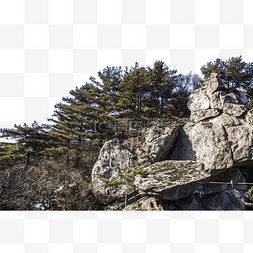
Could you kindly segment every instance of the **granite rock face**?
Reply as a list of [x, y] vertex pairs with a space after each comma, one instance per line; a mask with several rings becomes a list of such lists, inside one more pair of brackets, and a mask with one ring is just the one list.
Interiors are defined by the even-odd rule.
[[105, 143], [100, 152], [98, 160], [95, 164], [92, 171], [92, 181], [93, 191], [96, 196], [100, 199], [102, 203], [109, 203], [116, 199], [120, 196], [126, 191], [130, 190], [128, 185], [122, 183], [120, 178], [119, 173], [123, 173], [128, 168], [134, 166], [134, 159], [135, 153], [127, 149], [121, 149], [117, 148], [120, 144], [120, 140], [117, 138], [115, 138]]
[[243, 196], [237, 191], [236, 190], [232, 190], [228, 192], [223, 191], [219, 191], [204, 195], [204, 196], [200, 198], [198, 194], [194, 194], [189, 197], [184, 199], [180, 199], [176, 201], [177, 206], [179, 210], [208, 210], [213, 211], [218, 210], [222, 211], [223, 210], [232, 210], [234, 211], [245, 210], [246, 208], [245, 204], [243, 200]]
[[160, 161], [166, 158], [171, 151], [179, 134], [181, 130], [181, 127], [177, 125], [178, 126], [174, 126], [166, 127], [164, 129], [156, 127], [149, 128], [144, 134], [145, 138], [145, 140], [142, 146], [142, 150], [151, 155], [155, 162], [156, 161]]
[[249, 124], [253, 125], [253, 109], [252, 109], [248, 111], [246, 116], [246, 120]]
[[92, 177], [93, 193], [105, 204], [109, 204], [135, 189], [160, 201], [153, 203], [151, 200], [143, 200], [143, 208], [160, 210], [158, 202], [167, 200], [169, 210], [177, 209], [188, 210], [244, 210], [245, 207], [235, 191], [225, 192], [214, 192], [201, 198], [195, 194], [197, 188], [201, 188], [201, 183], [205, 181], [245, 182], [245, 179], [238, 168], [253, 166], [253, 111], [251, 103], [243, 91], [227, 87], [215, 72], [204, 83], [202, 87], [191, 94], [187, 105], [191, 112], [190, 121], [171, 120], [167, 119], [167, 125], [151, 124], [143, 129], [140, 136], [122, 139], [116, 138], [106, 142], [100, 151], [99, 157], [93, 168]]
[[[253, 150], [253, 128], [251, 124], [253, 114], [251, 109], [249, 112], [250, 104], [244, 92], [233, 88], [228, 89], [222, 82], [214, 72], [204, 83], [202, 88], [192, 93], [188, 102], [188, 107], [191, 111], [191, 118], [192, 122], [187, 123], [184, 127], [174, 148], [170, 156], [171, 160], [193, 160], [204, 164], [205, 171], [212, 172], [213, 175], [217, 174], [238, 164], [247, 162], [249, 163], [253, 162], [252, 158]], [[200, 109], [199, 104], [201, 104], [199, 97], [205, 105], [206, 109]], [[209, 106], [207, 109], [207, 101], [208, 96]], [[246, 121], [244, 116], [246, 113]]]
[[210, 174], [203, 171], [202, 164], [197, 162], [191, 161], [179, 161], [165, 160], [167, 161], [158, 162], [151, 165], [147, 167], [142, 169], [143, 174], [136, 175], [134, 182], [135, 186], [142, 191], [149, 195], [168, 200], [174, 200], [187, 197], [193, 193], [197, 187], [201, 187], [201, 182], [208, 180], [210, 176]]
[[205, 164], [205, 171], [214, 173], [219, 173], [218, 170], [228, 169], [243, 162], [252, 162], [253, 146], [252, 140], [253, 136], [253, 128], [244, 120], [226, 114], [222, 114], [205, 122], [191, 123], [187, 123], [184, 127], [174, 148], [169, 159], [176, 160], [193, 160]]
[[199, 122], [206, 119], [211, 118], [213, 118], [219, 115], [220, 115], [220, 111], [217, 109], [211, 108], [213, 109], [203, 109], [195, 111], [192, 111], [191, 114], [191, 120], [195, 122]]
[[170, 126], [151, 126], [153, 127], [143, 129], [143, 133], [142, 137], [131, 138], [121, 141], [118, 137], [106, 142], [100, 151], [98, 159], [93, 168], [92, 173], [92, 182], [94, 194], [100, 199], [102, 203], [110, 203], [123, 195], [133, 189], [133, 185], [128, 182], [125, 178], [132, 178], [134, 170], [137, 166], [148, 164], [165, 159], [169, 155], [182, 128], [182, 123], [175, 121], [170, 124]]
[[191, 113], [191, 120], [195, 122], [199, 122], [205, 119], [213, 118], [223, 113], [233, 116], [238, 117], [242, 116], [247, 111], [249, 107], [249, 103], [247, 98], [243, 91], [232, 88], [228, 88], [221, 80], [216, 73], [212, 73], [210, 77], [204, 82], [202, 87], [195, 91], [191, 94], [187, 105]]

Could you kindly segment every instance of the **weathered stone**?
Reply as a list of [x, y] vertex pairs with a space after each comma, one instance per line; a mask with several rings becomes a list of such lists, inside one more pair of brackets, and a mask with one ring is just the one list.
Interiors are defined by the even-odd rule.
[[179, 199], [175, 201], [177, 206], [179, 210], [202, 210], [202, 207], [200, 201], [200, 197], [198, 193], [196, 193], [186, 198]]
[[99, 198], [102, 203], [109, 203], [115, 200], [131, 190], [134, 187], [123, 177], [127, 173], [131, 173], [136, 165], [140, 165], [149, 162], [157, 161], [165, 159], [169, 155], [174, 144], [181, 130], [182, 124], [176, 121], [170, 127], [154, 126], [143, 131], [143, 140], [139, 140], [138, 137], [126, 139], [123, 143], [118, 137], [106, 142], [100, 151], [99, 157], [92, 170], [92, 182], [94, 194]]
[[227, 103], [225, 101], [223, 108], [223, 112], [230, 115], [237, 117], [239, 117], [243, 115], [246, 111], [246, 109], [245, 105], [241, 105], [237, 104]]
[[[226, 103], [234, 104], [238, 104], [238, 100], [236, 95], [233, 93], [227, 93], [229, 94], [225, 94], [224, 98], [222, 99], [224, 99], [223, 103], [225, 104]], [[224, 95], [224, 92], [223, 93]]]
[[[222, 182], [231, 182], [232, 179], [235, 183], [241, 183], [245, 182], [245, 179], [241, 172], [238, 168], [234, 167], [219, 174], [211, 177], [211, 181]], [[212, 185], [212, 188], [215, 188], [215, 185]], [[221, 187], [219, 186], [219, 184], [217, 188]], [[242, 187], [241, 185], [240, 188]]]
[[220, 210], [234, 210], [232, 211], [240, 210], [244, 210], [246, 209], [245, 204], [243, 200], [243, 196], [237, 191], [236, 190], [232, 190], [228, 192], [222, 190], [215, 192], [204, 195], [203, 194], [201, 198], [197, 193], [192, 195], [187, 198], [176, 200], [177, 207], [181, 210], [213, 210], [211, 211]]
[[196, 124], [188, 123], [185, 125], [171, 154], [170, 159], [175, 160], [193, 160], [205, 164], [205, 170], [215, 173], [221, 173], [217, 170], [224, 170], [246, 161], [252, 161], [252, 154], [253, 150], [252, 143], [252, 128], [243, 120], [224, 114], [223, 114], [215, 118], [211, 119], [207, 122], [200, 122]]
[[221, 96], [222, 96], [222, 92], [220, 91], [213, 93], [210, 97], [210, 107], [213, 109], [220, 109], [220, 111], [223, 107], [223, 104]]
[[[211, 176], [211, 181], [216, 182], [228, 182], [230, 183], [232, 179], [234, 183], [234, 189], [247, 189], [247, 186], [245, 185], [236, 185], [236, 183], [242, 183], [246, 182], [246, 181], [243, 175], [240, 170], [236, 167], [234, 167], [219, 174], [214, 176]], [[212, 184], [211, 187], [214, 188], [218, 188], [222, 187], [220, 185]], [[238, 191], [242, 194], [244, 194], [244, 192], [242, 191]]]
[[123, 211], [134, 211], [138, 210], [143, 211], [150, 211], [173, 210], [193, 210], [191, 211], [198, 210], [225, 210], [230, 210], [234, 211], [245, 210], [246, 208], [244, 201], [244, 197], [238, 191], [234, 190], [228, 191], [221, 190], [217, 191], [203, 195], [205, 194], [194, 193], [188, 197], [179, 199], [172, 201], [151, 197], [144, 200], [141, 200], [136, 203], [132, 205], [127, 206]]
[[[92, 171], [92, 179], [93, 191], [95, 195], [99, 198], [102, 203], [109, 203], [116, 199], [127, 191], [131, 190], [126, 183], [122, 183], [119, 173], [123, 173], [130, 167], [134, 167], [134, 153], [125, 148], [118, 148], [120, 144], [120, 140], [117, 138], [115, 138], [105, 143], [100, 152], [98, 160], [95, 164]], [[113, 185], [108, 185], [108, 182], [114, 182], [111, 180], [115, 180]], [[109, 181], [102, 181], [107, 180]]]
[[138, 200], [137, 202], [131, 205], [126, 206], [123, 210], [124, 211], [155, 211], [174, 210], [178, 210], [178, 208], [175, 202], [176, 201], [164, 200], [166, 199], [161, 199], [154, 197], [146, 197], [146, 198]]
[[146, 211], [162, 211], [164, 210], [162, 206], [158, 203], [157, 199], [153, 197], [151, 197], [144, 200], [142, 200], [132, 205], [128, 205], [123, 211], [135, 211], [139, 210]]
[[210, 174], [203, 171], [202, 164], [197, 162], [191, 161], [176, 161], [166, 160], [168, 161], [159, 162], [142, 169], [144, 174], [137, 174], [134, 182], [135, 186], [142, 191], [150, 195], [168, 200], [174, 200], [187, 197], [191, 195], [196, 189], [201, 186], [201, 182], [209, 178]]
[[243, 91], [233, 88], [227, 88], [223, 83], [221, 79], [219, 79], [217, 74], [212, 73], [210, 77], [206, 80], [201, 88], [191, 93], [187, 106], [191, 112], [191, 116], [190, 117], [192, 121], [197, 122], [204, 120], [209, 118], [216, 117], [221, 114], [221, 112], [237, 117], [241, 117], [250, 107], [250, 104], [246, 96]]
[[219, 78], [217, 73], [211, 73], [210, 77], [203, 83], [202, 88], [203, 92], [209, 96], [215, 92], [223, 90], [227, 88], [223, 83], [221, 79]]
[[242, 125], [239, 125], [235, 127], [230, 127], [226, 129], [226, 131], [228, 135], [228, 141], [232, 142], [231, 145], [231, 151], [232, 149], [234, 163], [237, 163], [250, 160], [252, 159], [252, 150], [253, 152], [252, 145], [252, 140], [253, 136], [252, 135], [252, 131], [253, 129], [248, 128], [246, 123]]
[[197, 93], [193, 92], [190, 96], [189, 100], [188, 101], [187, 105], [190, 111], [195, 111], [203, 109], [208, 109], [210, 107], [209, 98], [204, 94], [200, 92]]
[[245, 94], [242, 90], [236, 90], [236, 94], [238, 101], [239, 104], [247, 105], [249, 101], [248, 100], [247, 96]]
[[236, 190], [232, 190], [228, 192], [223, 191], [211, 193], [206, 195], [201, 198], [200, 203], [203, 209], [206, 210], [235, 210], [244, 210], [246, 209], [245, 204], [242, 199], [242, 197], [239, 192], [235, 191]]
[[221, 114], [220, 110], [216, 109], [201, 109], [203, 110], [192, 111], [190, 117], [191, 120], [195, 122], [199, 122], [206, 119], [215, 117]]
[[181, 128], [178, 124], [174, 127], [172, 126], [163, 128], [153, 127], [147, 130], [144, 134], [145, 138], [145, 142], [143, 143], [142, 148], [145, 151], [153, 157], [155, 162], [160, 161], [164, 159], [169, 155], [181, 130]]
[[252, 109], [248, 111], [245, 118], [248, 123], [252, 125], [253, 125], [253, 109]]
[[[142, 136], [121, 140], [117, 138], [105, 143], [100, 152], [99, 158], [92, 171], [92, 182], [95, 195], [105, 204], [120, 198], [124, 193], [129, 192], [134, 186], [149, 195], [168, 201], [178, 201], [182, 204], [179, 199], [188, 198], [200, 186], [200, 182], [216, 177], [222, 173], [227, 173], [227, 180], [243, 181], [243, 177], [235, 167], [250, 167], [253, 163], [253, 110], [247, 113], [245, 121], [242, 117], [250, 108], [249, 101], [243, 91], [226, 87], [219, 78], [214, 72], [204, 83], [202, 87], [191, 94], [187, 105], [191, 111], [191, 122], [187, 122], [182, 129], [183, 122], [166, 122], [170, 124], [162, 126], [154, 124], [142, 130], [138, 129], [137, 136], [140, 132]], [[203, 206], [196, 202], [196, 196], [191, 199], [185, 208], [191, 210], [191, 208], [213, 209], [203, 202]], [[225, 201], [231, 197], [231, 193], [220, 193], [219, 201]], [[128, 175], [131, 179], [131, 185], [127, 179]], [[168, 158], [172, 160], [162, 161]]]

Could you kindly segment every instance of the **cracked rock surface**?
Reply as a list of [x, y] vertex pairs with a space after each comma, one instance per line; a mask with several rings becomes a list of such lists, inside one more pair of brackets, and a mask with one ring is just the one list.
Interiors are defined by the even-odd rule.
[[191, 116], [190, 119], [194, 122], [199, 122], [205, 119], [213, 118], [223, 113], [227, 114], [232, 116], [239, 117], [246, 113], [250, 108], [250, 104], [246, 96], [243, 91], [233, 88], [228, 88], [222, 81], [219, 77], [217, 73], [212, 73], [210, 77], [204, 82], [202, 87], [198, 89], [191, 93], [187, 106], [191, 112]]
[[148, 164], [165, 159], [171, 151], [182, 128], [182, 122], [175, 121], [167, 122], [169, 124], [161, 125], [156, 124], [143, 129], [143, 136], [138, 136], [135, 138], [129, 138], [123, 141], [118, 138], [115, 138], [105, 143], [100, 151], [98, 159], [93, 168], [92, 173], [92, 182], [94, 194], [99, 198], [101, 202], [107, 204], [123, 196], [127, 192], [133, 190], [133, 186], [130, 182], [134, 175], [134, 169], [138, 170], [142, 165]]
[[204, 171], [202, 164], [194, 161], [179, 161], [165, 160], [167, 161], [158, 162], [147, 167], [143, 169], [144, 173], [140, 175], [136, 175], [134, 183], [136, 187], [147, 194], [168, 200], [174, 200], [187, 197], [194, 192], [195, 188], [201, 187], [201, 182], [210, 178], [210, 174]]
[[[192, 160], [204, 163], [205, 171], [212, 172], [213, 175], [218, 174], [220, 170], [225, 170], [239, 164], [250, 164], [253, 162], [252, 158], [253, 152], [253, 130], [252, 126], [253, 118], [253, 113], [250, 109], [250, 104], [244, 92], [233, 88], [229, 89], [221, 81], [216, 73], [212, 73], [210, 77], [204, 83], [202, 88], [192, 93], [188, 102], [188, 107], [191, 111], [191, 118], [192, 122], [187, 123], [184, 127], [174, 148], [170, 156], [171, 160]], [[205, 104], [206, 109], [200, 109], [201, 99], [203, 104]], [[209, 106], [207, 109], [207, 97], [209, 98]]]
[[222, 114], [205, 122], [191, 123], [187, 123], [184, 127], [174, 148], [170, 157], [173, 160], [194, 160], [198, 162], [203, 162], [205, 166], [205, 171], [214, 172], [220, 170], [228, 169], [239, 163], [246, 162], [252, 162], [253, 146], [252, 140], [253, 136], [253, 129], [251, 125], [247, 123], [244, 119], [240, 119], [226, 114]]

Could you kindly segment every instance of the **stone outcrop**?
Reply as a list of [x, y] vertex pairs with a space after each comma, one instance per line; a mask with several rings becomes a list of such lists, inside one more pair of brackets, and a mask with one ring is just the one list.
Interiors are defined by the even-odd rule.
[[[170, 159], [175, 160], [193, 160], [204, 164], [206, 171], [210, 172], [214, 175], [239, 164], [252, 162], [253, 146], [252, 140], [253, 136], [253, 129], [251, 123], [251, 109], [246, 116], [246, 120], [242, 117], [250, 107], [249, 102], [243, 91], [227, 88], [218, 77], [214, 72], [199, 90], [192, 93], [188, 102], [188, 106], [191, 111], [191, 118], [192, 122], [187, 123], [184, 127], [176, 144], [171, 154]], [[205, 105], [205, 109], [200, 109], [201, 100]]]
[[128, 206], [123, 211], [153, 211], [176, 210], [207, 210], [211, 211], [220, 210], [220, 211], [225, 210], [231, 210], [235, 211], [246, 210], [246, 206], [244, 201], [244, 197], [237, 191], [233, 190], [227, 192], [223, 190], [219, 190], [202, 196], [198, 193], [194, 193], [186, 198], [179, 199], [172, 201], [159, 198], [155, 197], [150, 197]]
[[221, 81], [216, 73], [212, 73], [210, 77], [205, 81], [202, 87], [195, 91], [191, 93], [188, 103], [188, 107], [191, 112], [191, 120], [195, 122], [199, 122], [203, 120], [215, 117], [223, 113], [237, 117], [241, 116], [247, 111], [250, 106], [247, 98], [243, 91], [238, 90], [234, 88], [229, 88]]
[[[115, 138], [105, 143], [100, 152], [98, 160], [95, 164], [92, 173], [93, 192], [100, 199], [102, 203], [107, 204], [119, 199], [127, 193], [134, 189], [150, 197], [141, 201], [136, 210], [244, 210], [245, 206], [240, 195], [244, 191], [239, 192], [233, 191], [221, 191], [208, 194], [202, 197], [195, 190], [201, 188], [204, 181], [239, 182], [245, 182], [249, 179], [247, 169], [253, 165], [253, 110], [250, 102], [244, 92], [234, 88], [230, 88], [224, 84], [217, 74], [213, 73], [203, 84], [203, 86], [191, 94], [187, 105], [191, 112], [190, 121], [167, 120], [166, 124], [155, 124], [155, 121], [143, 128], [140, 135], [129, 138]], [[141, 131], [131, 130], [135, 134]], [[246, 188], [241, 185], [240, 189]]]
[[195, 122], [199, 122], [206, 119], [211, 118], [213, 118], [219, 115], [220, 115], [220, 111], [217, 109], [199, 109], [201, 110], [193, 111], [192, 110], [191, 116], [191, 120]]
[[246, 118], [246, 120], [249, 124], [253, 125], [253, 109], [252, 109], [248, 111], [245, 120]]
[[149, 164], [153, 162], [163, 160], [169, 155], [182, 128], [182, 123], [176, 120], [170, 122], [169, 125], [149, 124], [152, 126], [143, 129], [143, 134], [134, 138], [129, 138], [124, 141], [116, 138], [106, 142], [100, 151], [99, 157], [92, 170], [92, 181], [94, 194], [104, 203], [109, 203], [124, 195], [124, 193], [129, 191], [134, 187], [125, 178], [131, 178], [133, 175], [129, 175], [135, 168], [144, 164]]
[[144, 131], [145, 140], [142, 146], [142, 150], [151, 155], [155, 162], [160, 161], [166, 158], [171, 151], [179, 134], [181, 130], [181, 129], [180, 125], [176, 124], [174, 127], [172, 126], [161, 128], [154, 126], [150, 128], [145, 132]]
[[252, 147], [253, 128], [244, 120], [225, 114], [221, 115], [205, 122], [191, 123], [187, 123], [184, 127], [170, 157], [173, 160], [194, 160], [205, 164], [205, 171], [214, 171], [228, 169], [239, 163], [246, 162], [252, 162], [253, 146]]
[[237, 191], [234, 190], [226, 192], [224, 190], [220, 191], [219, 191], [208, 194], [205, 195], [200, 198], [199, 194], [194, 194], [189, 197], [184, 199], [180, 199], [176, 201], [176, 204], [179, 210], [209, 210], [213, 211], [218, 210], [245, 210], [246, 208], [242, 195]]
[[168, 200], [174, 200], [186, 197], [193, 193], [195, 189], [201, 187], [201, 182], [209, 179], [210, 175], [209, 173], [205, 173], [203, 170], [202, 164], [197, 162], [191, 161], [177, 161], [167, 160], [162, 162], [158, 162], [142, 169], [143, 174], [137, 174], [134, 181], [135, 186], [142, 191], [149, 195]]

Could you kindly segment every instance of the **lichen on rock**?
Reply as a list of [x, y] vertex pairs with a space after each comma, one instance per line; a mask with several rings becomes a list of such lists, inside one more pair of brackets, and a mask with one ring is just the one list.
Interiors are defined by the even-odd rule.
[[165, 125], [153, 124], [149, 127], [143, 129], [143, 138], [135, 137], [136, 138], [131, 137], [121, 141], [118, 137], [106, 142], [100, 151], [98, 159], [93, 168], [92, 173], [92, 182], [94, 194], [99, 198], [102, 203], [107, 204], [121, 197], [126, 193], [133, 190], [133, 184], [130, 183], [131, 180], [126, 179], [128, 173], [132, 173], [133, 176], [141, 174], [140, 167], [147, 166], [152, 162], [165, 160], [170, 153], [181, 130], [183, 124], [177, 120], [171, 121], [170, 121]]
[[192, 161], [179, 161], [165, 160], [167, 161], [159, 162], [155, 163], [143, 169], [144, 173], [145, 174], [136, 176], [134, 183], [137, 188], [149, 195], [154, 196], [168, 200], [174, 200], [186, 197], [193, 193], [196, 188], [200, 187], [201, 182], [210, 178], [210, 174], [203, 171], [203, 167], [201, 163], [196, 162]]

